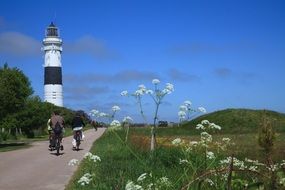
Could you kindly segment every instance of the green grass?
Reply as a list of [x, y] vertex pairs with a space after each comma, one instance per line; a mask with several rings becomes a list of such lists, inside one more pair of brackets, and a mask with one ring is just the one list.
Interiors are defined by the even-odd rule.
[[190, 121], [183, 124], [182, 127], [186, 129], [182, 132], [189, 132], [187, 133], [194, 132], [195, 134], [195, 128], [198, 123], [205, 119], [210, 121], [222, 127], [221, 133], [244, 134], [251, 132], [256, 132], [261, 122], [262, 117], [265, 116], [271, 120], [277, 132], [285, 132], [285, 114], [276, 112], [275, 111], [265, 110], [238, 109], [227, 109], [218, 111], [203, 115]]
[[[94, 189], [124, 189], [128, 180], [136, 181], [137, 177], [146, 172], [148, 173], [152, 172], [156, 176], [167, 176], [175, 186], [172, 189], [179, 189], [186, 183], [178, 180], [183, 170], [182, 166], [179, 163], [179, 159], [183, 157], [180, 152], [175, 148], [167, 146], [175, 138], [180, 137], [187, 141], [199, 140], [200, 136], [198, 135], [189, 135], [185, 134], [172, 136], [171, 134], [166, 135], [167, 131], [163, 136], [158, 136], [158, 142], [159, 140], [158, 148], [152, 157], [149, 151], [149, 129], [145, 128], [133, 128], [130, 130], [129, 143], [127, 146], [119, 139], [124, 139], [124, 131], [119, 131], [118, 136], [112, 132], [107, 132], [98, 140], [94, 144], [91, 150], [91, 152], [99, 156], [102, 160], [97, 166], [87, 161], [83, 161], [79, 169], [75, 174], [66, 189], [69, 190], [85, 189], [89, 190]], [[226, 154], [227, 156], [232, 154], [241, 159], [248, 158], [262, 161], [264, 157], [260, 148], [257, 143], [257, 136], [254, 132], [249, 134], [217, 134], [213, 136], [214, 141], [219, 140], [224, 137], [230, 137], [235, 144]], [[285, 155], [283, 147], [285, 146], [285, 133], [277, 134], [273, 158], [277, 161], [284, 159]], [[87, 172], [94, 173], [96, 174], [92, 183], [86, 186], [82, 186], [76, 182]], [[164, 128], [160, 130], [172, 131], [174, 129]], [[175, 128], [176, 130], [180, 130], [180, 128]]]
[[[258, 144], [258, 132], [262, 116], [265, 114], [273, 123], [274, 128], [277, 132], [273, 150], [272, 157], [275, 162], [284, 160], [285, 156], [284, 146], [285, 148], [285, 115], [275, 112], [258, 110], [236, 109], [228, 109], [202, 116], [183, 124], [179, 127], [157, 128], [157, 140], [158, 144], [157, 148], [152, 155], [149, 151], [150, 145], [150, 128], [131, 128], [129, 133], [128, 144], [126, 144], [119, 139], [125, 139], [125, 131], [120, 131], [116, 134], [112, 132], [107, 132], [98, 140], [93, 145], [91, 152], [101, 157], [102, 161], [97, 165], [84, 160], [70, 182], [66, 189], [68, 190], [83, 189], [89, 190], [94, 189], [104, 190], [113, 189], [124, 189], [128, 180], [136, 181], [137, 177], [144, 173], [148, 173], [152, 172], [153, 176], [161, 177], [166, 175], [174, 185], [170, 189], [180, 189], [190, 180], [182, 176], [184, 169], [179, 163], [179, 159], [183, 157], [181, 151], [171, 145], [172, 140], [176, 138], [182, 138], [187, 144], [189, 141], [200, 140], [200, 131], [195, 129], [195, 126], [203, 120], [206, 119], [221, 126], [222, 130], [211, 133], [214, 141], [219, 141], [224, 137], [229, 137], [234, 144], [224, 153], [219, 156], [226, 157], [232, 155], [242, 160], [246, 158], [257, 160], [264, 162], [265, 157], [262, 150]], [[94, 173], [92, 183], [86, 186], [82, 186], [76, 182], [87, 172]]]

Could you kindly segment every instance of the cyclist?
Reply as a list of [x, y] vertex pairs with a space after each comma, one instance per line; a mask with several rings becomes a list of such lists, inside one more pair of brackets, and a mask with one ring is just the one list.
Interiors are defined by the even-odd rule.
[[77, 148], [76, 147], [76, 131], [80, 131], [80, 134], [82, 140], [84, 137], [83, 132], [82, 134], [82, 130], [85, 125], [85, 124], [81, 116], [80, 112], [76, 112], [76, 113], [72, 121], [73, 136], [72, 145], [73, 145], [73, 149]]
[[[52, 116], [50, 120], [51, 122], [51, 126], [53, 133], [52, 131], [52, 135], [58, 134], [60, 139], [60, 142], [62, 142], [64, 130], [64, 119], [63, 117], [59, 115], [59, 111], [55, 110], [57, 111], [54, 111]], [[63, 150], [63, 145], [60, 146], [61, 150]]]

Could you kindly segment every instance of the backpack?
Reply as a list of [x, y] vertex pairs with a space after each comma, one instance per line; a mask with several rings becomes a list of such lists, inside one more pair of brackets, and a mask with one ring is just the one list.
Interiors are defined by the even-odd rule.
[[53, 130], [55, 134], [61, 134], [62, 130], [62, 128], [59, 122], [56, 122], [55, 126]]

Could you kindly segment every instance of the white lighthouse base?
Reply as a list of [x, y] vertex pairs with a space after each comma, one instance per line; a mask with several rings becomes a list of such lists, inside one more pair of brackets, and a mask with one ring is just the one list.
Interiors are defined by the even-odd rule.
[[46, 84], [48, 85], [44, 85], [44, 100], [47, 102], [49, 102], [56, 105], [57, 106], [63, 107], [63, 98], [62, 89], [62, 85], [54, 84], [55, 85], [51, 84]]

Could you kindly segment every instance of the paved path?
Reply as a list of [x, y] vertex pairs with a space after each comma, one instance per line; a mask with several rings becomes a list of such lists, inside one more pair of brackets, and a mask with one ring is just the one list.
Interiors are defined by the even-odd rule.
[[98, 131], [90, 130], [84, 132], [85, 138], [81, 145], [82, 150], [77, 152], [72, 150], [71, 137], [65, 138], [63, 143], [64, 149], [63, 154], [58, 156], [48, 150], [48, 142], [46, 141], [35, 142], [31, 148], [23, 149], [7, 152], [0, 153], [0, 190], [63, 190], [68, 183], [70, 179], [77, 167], [75, 166], [68, 166], [69, 161], [74, 158], [80, 160], [82, 159], [84, 154], [89, 151], [94, 141], [104, 133], [105, 128], [98, 128]]

